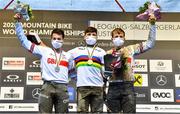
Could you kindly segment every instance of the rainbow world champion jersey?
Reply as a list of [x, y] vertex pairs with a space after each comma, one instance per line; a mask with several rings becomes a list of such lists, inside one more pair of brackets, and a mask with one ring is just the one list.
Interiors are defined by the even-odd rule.
[[[94, 48], [94, 52], [93, 49], [93, 47], [77, 47], [67, 52], [71, 53], [72, 57], [74, 60], [76, 65], [77, 75], [77, 87], [84, 86], [91, 86], [102, 87], [103, 85], [104, 84], [102, 75], [104, 70], [104, 55], [107, 53], [104, 50], [98, 47]], [[94, 62], [91, 64], [88, 63], [89, 58], [89, 54], [90, 53], [91, 54], [93, 52], [91, 59]], [[89, 52], [89, 53], [88, 54], [88, 50]]]

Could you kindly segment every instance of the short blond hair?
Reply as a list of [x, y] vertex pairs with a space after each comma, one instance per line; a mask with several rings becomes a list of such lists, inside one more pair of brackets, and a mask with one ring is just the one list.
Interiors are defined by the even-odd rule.
[[117, 34], [122, 33], [123, 33], [123, 34], [125, 38], [125, 33], [123, 29], [119, 28], [115, 28], [111, 33], [112, 38], [114, 34], [115, 33], [119, 33]]

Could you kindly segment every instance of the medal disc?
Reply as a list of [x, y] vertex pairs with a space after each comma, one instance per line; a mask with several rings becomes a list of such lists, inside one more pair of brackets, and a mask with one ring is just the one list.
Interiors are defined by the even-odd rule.
[[90, 58], [88, 61], [89, 66], [90, 65], [94, 64], [93, 63], [93, 62]]
[[57, 72], [61, 71], [60, 70], [60, 69], [57, 65], [55, 68], [56, 73]]

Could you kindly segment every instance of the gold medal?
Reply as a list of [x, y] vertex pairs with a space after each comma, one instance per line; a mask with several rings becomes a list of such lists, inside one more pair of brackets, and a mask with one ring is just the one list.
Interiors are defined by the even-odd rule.
[[92, 65], [93, 64], [93, 60], [89, 59], [88, 62], [89, 65]]
[[86, 48], [88, 52], [88, 56], [89, 60], [87, 62], [88, 65], [92, 65], [93, 63], [93, 59], [92, 61], [93, 55], [93, 53], [96, 47], [96, 45], [94, 45], [94, 46], [91, 53], [89, 51], [87, 46]]

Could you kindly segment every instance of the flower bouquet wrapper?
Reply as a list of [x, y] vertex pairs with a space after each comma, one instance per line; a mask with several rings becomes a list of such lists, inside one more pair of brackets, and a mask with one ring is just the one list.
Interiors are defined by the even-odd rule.
[[146, 2], [143, 7], [140, 7], [139, 10], [140, 14], [135, 17], [139, 20], [146, 21], [148, 20], [150, 15], [153, 14], [154, 14], [155, 18], [156, 16], [156, 20], [157, 20], [161, 19], [160, 6], [158, 5], [154, 2], [150, 3], [151, 2]]
[[25, 4], [19, 1], [17, 1], [16, 5], [15, 3], [14, 12], [16, 13], [20, 13], [23, 19], [27, 21], [28, 21], [33, 18], [32, 11], [32, 10], [28, 4]]

